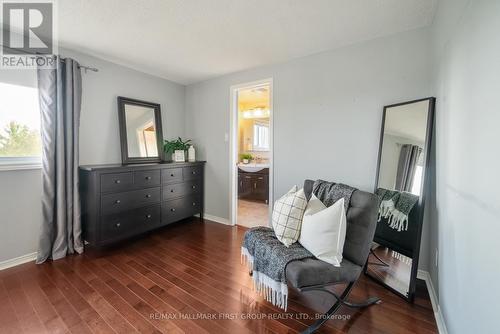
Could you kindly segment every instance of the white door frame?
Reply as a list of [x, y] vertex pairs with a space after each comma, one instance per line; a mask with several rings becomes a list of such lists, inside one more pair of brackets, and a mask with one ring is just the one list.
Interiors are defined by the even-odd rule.
[[[273, 78], [268, 78], [266, 79], [230, 86], [230, 129], [229, 133], [230, 147], [229, 153], [230, 185], [230, 222], [233, 226], [237, 224], [238, 197], [237, 167], [238, 159], [238, 104], [237, 93], [239, 90], [251, 88], [261, 85], [268, 85], [270, 88], [270, 99], [269, 103], [270, 117], [270, 123], [269, 127], [270, 131], [270, 147], [269, 162], [270, 166], [269, 171], [269, 217], [271, 217], [272, 209], [274, 186], [274, 171], [273, 166], [274, 162], [274, 129], [273, 131], [274, 124], [273, 120], [274, 116], [273, 99]], [[269, 220], [267, 224], [271, 224]]]

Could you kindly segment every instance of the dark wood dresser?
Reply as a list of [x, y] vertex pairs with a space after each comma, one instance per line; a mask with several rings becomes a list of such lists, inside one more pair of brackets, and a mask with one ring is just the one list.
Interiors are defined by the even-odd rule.
[[174, 163], [161, 163], [130, 165], [94, 165], [80, 166], [80, 187], [82, 207], [82, 220], [84, 240], [93, 246], [103, 246], [127, 238], [179, 221], [197, 214], [203, 219], [204, 186], [204, 161], [198, 162]]

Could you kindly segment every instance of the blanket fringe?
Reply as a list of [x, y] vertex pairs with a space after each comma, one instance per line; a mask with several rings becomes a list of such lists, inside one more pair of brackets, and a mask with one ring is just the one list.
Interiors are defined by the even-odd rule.
[[393, 257], [408, 265], [411, 265], [412, 263], [412, 259], [406, 256], [395, 251], [392, 251], [392, 257]]
[[287, 287], [286, 283], [276, 281], [272, 279], [268, 276], [261, 272], [254, 270], [253, 266], [254, 262], [254, 258], [248, 251], [245, 247], [241, 247], [241, 263], [247, 265], [248, 270], [252, 272], [252, 277], [254, 285], [254, 290], [260, 295], [275, 306], [282, 308], [286, 311], [287, 309], [288, 285]]
[[380, 205], [379, 211], [378, 222], [383, 218], [388, 218], [387, 224], [393, 229], [395, 229], [399, 232], [408, 230], [408, 216], [404, 214], [395, 208], [395, 205], [391, 198], [391, 200], [382, 201]]

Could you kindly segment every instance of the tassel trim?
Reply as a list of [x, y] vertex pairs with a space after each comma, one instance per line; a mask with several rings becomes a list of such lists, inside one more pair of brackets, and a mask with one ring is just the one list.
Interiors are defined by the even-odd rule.
[[392, 257], [393, 257], [404, 263], [408, 265], [411, 265], [412, 263], [412, 259], [406, 256], [395, 251], [392, 251]]
[[254, 270], [254, 258], [248, 251], [245, 247], [241, 247], [241, 263], [244, 264], [246, 263], [248, 270], [252, 272], [252, 277], [254, 285], [254, 290], [265, 299], [272, 304], [285, 310], [286, 312], [287, 308], [288, 287], [285, 283], [274, 280], [265, 274], [261, 272]]
[[388, 219], [387, 223], [392, 229], [396, 229], [399, 232], [408, 230], [408, 216], [395, 208], [395, 205], [391, 198], [391, 200], [386, 200], [381, 202], [379, 209], [378, 221], [379, 223], [383, 217]]

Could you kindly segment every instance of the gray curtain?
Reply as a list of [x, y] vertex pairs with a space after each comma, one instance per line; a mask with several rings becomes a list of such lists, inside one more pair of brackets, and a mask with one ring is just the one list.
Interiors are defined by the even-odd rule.
[[423, 149], [416, 145], [406, 144], [402, 145], [399, 159], [396, 180], [396, 190], [410, 192], [412, 188], [415, 173], [418, 162], [422, 150]]
[[41, 228], [38, 253], [36, 262], [41, 263], [49, 259], [59, 259], [75, 252], [83, 253], [83, 246], [81, 234], [81, 218], [80, 201], [78, 188], [79, 136], [79, 129], [81, 102], [81, 73], [77, 62], [69, 58], [63, 59], [57, 56], [55, 60], [57, 65], [56, 69], [41, 69], [37, 71], [38, 77], [39, 99], [41, 115], [42, 159], [43, 169], [42, 173], [43, 191], [42, 197], [43, 221]]

